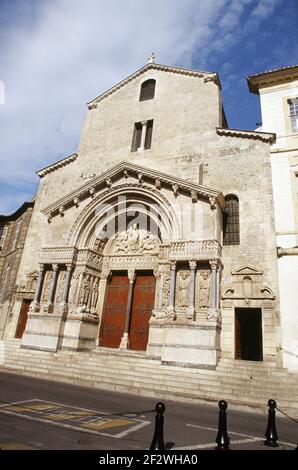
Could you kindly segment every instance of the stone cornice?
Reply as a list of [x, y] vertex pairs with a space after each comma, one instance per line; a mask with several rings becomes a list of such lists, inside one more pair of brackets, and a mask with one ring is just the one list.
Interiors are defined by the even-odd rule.
[[204, 82], [212, 81], [218, 85], [221, 90], [220, 80], [217, 73], [211, 72], [207, 72], [190, 69], [186, 69], [177, 67], [173, 67], [154, 63], [149, 63], [144, 66], [111, 88], [88, 103], [87, 102], [87, 107], [90, 109], [96, 108], [98, 103], [118, 90], [123, 87], [130, 82], [149, 70], [157, 70], [191, 76], [193, 77], [204, 78]]
[[47, 174], [52, 172], [60, 168], [65, 166], [74, 161], [77, 159], [78, 155], [79, 154], [75, 153], [71, 155], [54, 163], [54, 164], [48, 166], [36, 172], [37, 175], [41, 178], [42, 178]]
[[161, 172], [156, 170], [146, 168], [142, 166], [130, 163], [126, 161], [122, 161], [102, 174], [93, 178], [86, 183], [62, 198], [42, 210], [42, 213], [46, 215], [49, 221], [54, 216], [59, 214], [63, 215], [65, 210], [74, 206], [78, 207], [81, 200], [88, 198], [92, 198], [106, 190], [112, 186], [117, 178], [130, 176], [136, 178], [141, 186], [144, 177], [150, 181], [158, 190], [163, 185], [170, 187], [176, 196], [181, 191], [187, 192], [195, 203], [199, 196], [209, 200], [212, 208], [217, 203], [224, 209], [225, 203], [223, 193], [213, 188], [202, 186]]
[[262, 132], [246, 130], [236, 129], [229, 129], [221, 128], [217, 127], [216, 130], [217, 134], [222, 135], [234, 137], [247, 138], [256, 140], [260, 140], [264, 142], [267, 142], [271, 144], [275, 142], [276, 138], [276, 134], [267, 132]]
[[258, 94], [260, 89], [293, 81], [298, 79], [298, 65], [292, 65], [294, 66], [285, 67], [271, 70], [258, 74], [247, 77], [248, 87], [249, 87], [249, 91], [253, 93]]

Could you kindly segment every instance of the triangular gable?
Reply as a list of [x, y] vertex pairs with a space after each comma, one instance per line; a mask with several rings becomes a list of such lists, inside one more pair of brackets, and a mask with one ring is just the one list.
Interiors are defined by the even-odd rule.
[[111, 88], [88, 103], [87, 104], [88, 108], [91, 109], [97, 107], [97, 103], [98, 103], [118, 90], [130, 82], [149, 70], [159, 70], [167, 72], [176, 73], [200, 78], [204, 78], [205, 81], [213, 81], [221, 88], [220, 80], [217, 74], [218, 73], [201, 71], [190, 69], [186, 69], [177, 67], [173, 67], [154, 63], [149, 63], [144, 66], [120, 82]]
[[225, 201], [222, 192], [212, 188], [189, 182], [183, 179], [172, 176], [153, 169], [130, 163], [126, 161], [122, 161], [105, 172], [100, 175], [93, 178], [77, 189], [43, 209], [42, 212], [50, 219], [59, 213], [63, 215], [65, 210], [74, 206], [78, 206], [81, 200], [98, 195], [104, 190], [111, 187], [119, 178], [129, 176], [135, 178], [140, 182], [144, 177], [159, 189], [161, 185], [170, 186], [174, 193], [178, 194], [180, 190], [188, 193], [191, 198], [195, 201], [199, 196], [208, 200], [213, 207], [216, 202], [223, 208], [225, 207]]
[[263, 271], [262, 271], [259, 269], [250, 265], [245, 265], [236, 270], [231, 273], [233, 275], [263, 275]]

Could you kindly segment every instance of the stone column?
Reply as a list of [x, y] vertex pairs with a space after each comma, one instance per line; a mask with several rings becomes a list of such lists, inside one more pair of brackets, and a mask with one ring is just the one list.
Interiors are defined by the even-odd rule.
[[209, 261], [211, 268], [211, 273], [210, 294], [210, 307], [208, 315], [208, 320], [216, 320], [218, 315], [218, 308], [217, 310], [218, 301], [217, 296], [218, 298], [217, 279], [217, 275], [218, 261], [216, 260], [211, 260]]
[[190, 319], [194, 319], [195, 305], [195, 285], [196, 269], [197, 265], [196, 261], [190, 261], [189, 263], [190, 269], [189, 286], [188, 295], [189, 305], [187, 309], [187, 318]]
[[143, 121], [141, 122], [142, 126], [141, 140], [140, 147], [139, 146], [138, 150], [144, 150], [145, 148], [145, 144], [147, 129], [147, 121]]
[[38, 312], [40, 309], [40, 303], [43, 286], [45, 275], [45, 268], [44, 264], [40, 264], [39, 267], [39, 274], [38, 281], [35, 293], [35, 296], [33, 301], [30, 307], [30, 310], [34, 312]]
[[47, 308], [48, 312], [54, 311], [53, 310], [55, 295], [57, 284], [59, 270], [59, 266], [58, 264], [54, 264], [52, 265], [53, 275], [50, 290], [49, 297], [48, 306], [47, 304], [48, 310]]
[[135, 279], [135, 272], [133, 269], [128, 271], [129, 285], [129, 287], [127, 305], [126, 313], [125, 326], [124, 332], [119, 348], [124, 349], [128, 349], [129, 343], [129, 330], [130, 324], [131, 312], [133, 293], [133, 287]]
[[66, 305], [68, 302], [68, 298], [70, 286], [72, 275], [73, 265], [71, 264], [67, 264], [67, 274], [65, 282], [62, 300], [62, 305]]
[[174, 261], [171, 265], [170, 282], [169, 298], [167, 312], [169, 318], [174, 319], [175, 319], [175, 297], [176, 277], [176, 264]]

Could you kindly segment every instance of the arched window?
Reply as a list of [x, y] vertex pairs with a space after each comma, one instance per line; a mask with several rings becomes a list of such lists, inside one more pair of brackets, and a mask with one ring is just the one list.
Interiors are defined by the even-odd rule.
[[237, 195], [230, 194], [225, 197], [227, 207], [224, 213], [223, 241], [223, 245], [240, 245], [240, 238], [239, 215], [239, 201]]
[[140, 92], [140, 96], [139, 101], [143, 101], [153, 99], [155, 94], [155, 87], [156, 81], [153, 79], [149, 79], [142, 83]]

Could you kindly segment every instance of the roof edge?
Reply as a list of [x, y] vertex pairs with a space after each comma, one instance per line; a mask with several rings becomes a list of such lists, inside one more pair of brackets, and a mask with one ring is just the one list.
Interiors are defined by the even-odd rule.
[[249, 89], [251, 93], [259, 94], [259, 89], [267, 86], [267, 87], [273, 84], [280, 84], [291, 81], [298, 78], [298, 65], [292, 65], [294, 66], [283, 67], [276, 69], [274, 69], [257, 74], [253, 75], [247, 77], [247, 81]]
[[221, 85], [219, 77], [217, 73], [213, 72], [199, 71], [200, 70], [182, 68], [153, 63], [146, 64], [135, 72], [116, 84], [112, 87], [106, 91], [89, 102], [87, 104], [88, 109], [96, 108], [98, 103], [124, 86], [128, 83], [147, 71], [151, 69], [160, 70], [187, 75], [194, 76], [202, 78], [206, 78], [206, 81], [213, 81], [218, 84], [221, 90]]
[[249, 138], [263, 141], [264, 142], [274, 143], [276, 139], [276, 135], [275, 133], [263, 132], [247, 130], [237, 129], [230, 129], [232, 128], [227, 129], [218, 127], [216, 127], [216, 132], [218, 133], [216, 134], [236, 137]]
[[74, 153], [52, 164], [37, 171], [36, 174], [41, 178], [43, 178], [45, 175], [54, 171], [57, 169], [67, 165], [68, 164], [76, 160], [78, 156], [78, 154], [76, 153]]
[[24, 213], [29, 207], [33, 207], [35, 203], [35, 201], [25, 201], [16, 211], [11, 214], [7, 215], [1, 215], [0, 213], [0, 222], [9, 222], [9, 221], [17, 219], [20, 215]]

